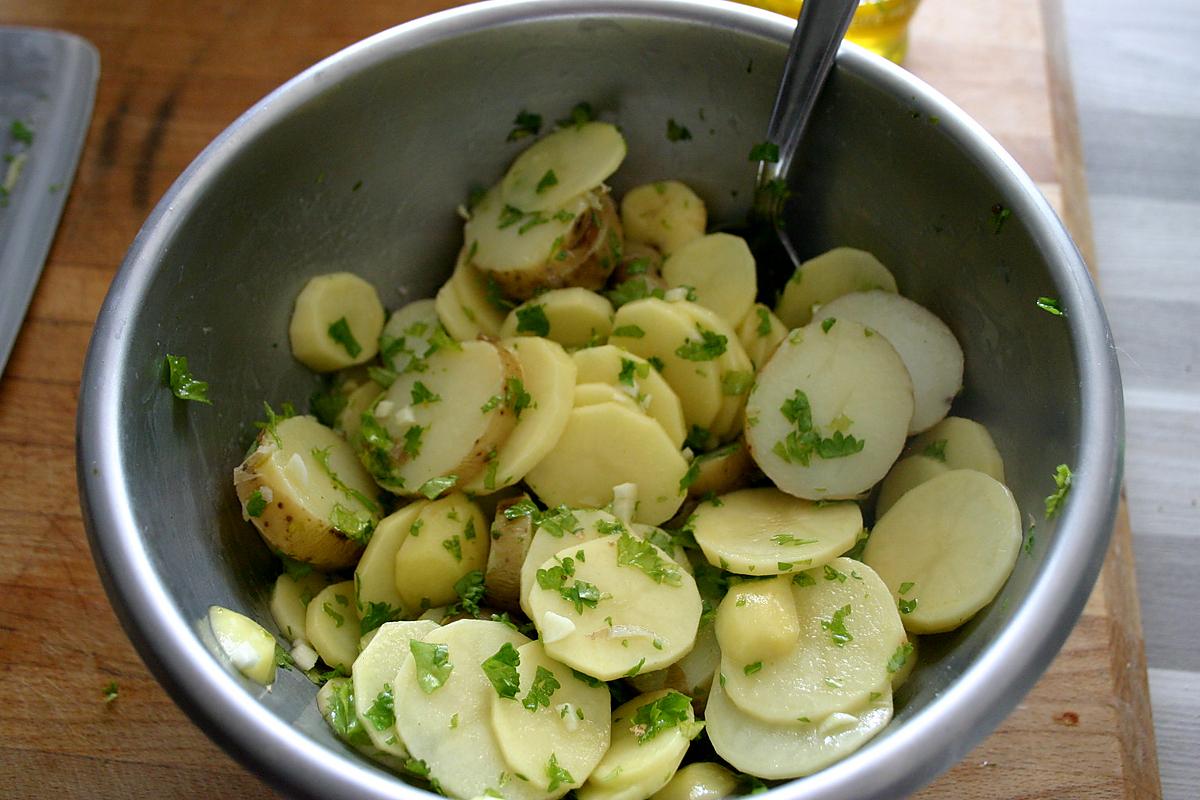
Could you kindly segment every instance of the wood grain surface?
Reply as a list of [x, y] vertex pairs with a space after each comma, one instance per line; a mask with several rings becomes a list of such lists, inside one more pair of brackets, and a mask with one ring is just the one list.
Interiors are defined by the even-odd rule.
[[[151, 678], [118, 625], [97, 578], [83, 531], [74, 478], [74, 415], [85, 348], [105, 291], [140, 224], [166, 188], [209, 140], [256, 100], [290, 76], [358, 38], [451, 3], [435, 0], [371, 0], [350, 5], [308, 0], [0, 0], [0, 23], [63, 28], [89, 38], [102, 52], [102, 74], [93, 123], [46, 270], [0, 386], [0, 547], [0, 673], [11, 699], [0, 707], [0, 795], [17, 798], [48, 797], [79, 798], [270, 797], [271, 790], [204, 738]], [[1000, 728], [966, 759], [921, 794], [925, 798], [1151, 798], [1160, 796], [1127, 517], [1122, 510], [1109, 560], [1080, 621], [1051, 669]], [[989, 3], [925, 0], [914, 24], [908, 67], [960, 104], [998, 138], [1055, 201], [1061, 200], [1085, 250], [1090, 239], [1076, 133], [1055, 0], [1044, 17], [1037, 0]], [[110, 680], [120, 684], [119, 698], [106, 704], [102, 690]]]

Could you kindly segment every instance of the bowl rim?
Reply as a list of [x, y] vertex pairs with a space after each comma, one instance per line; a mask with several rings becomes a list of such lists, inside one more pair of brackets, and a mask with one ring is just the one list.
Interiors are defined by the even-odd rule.
[[[781, 15], [731, 3], [697, 0], [489, 0], [428, 15], [381, 32], [331, 55], [283, 84], [246, 111], [201, 152], [167, 191], [136, 236], [107, 294], [93, 333], [84, 368], [77, 420], [77, 472], [82, 510], [94, 559], [115, 611], [144, 661], [189, 717], [239, 761], [291, 797], [420, 798], [428, 794], [357, 757], [327, 748], [266, 708], [215, 658], [177, 607], [143, 544], [123, 477], [118, 435], [122, 413], [118, 383], [104, 377], [126, 369], [130, 343], [126, 331], [155, 273], [155, 263], [206, 188], [245, 145], [337, 82], [405, 53], [467, 33], [531, 20], [616, 16], [712, 26], [787, 45], [794, 23]], [[1080, 376], [1081, 435], [1073, 485], [1052, 541], [1023, 601], [1000, 633], [941, 695], [904, 723], [905, 736], [889, 736], [814, 775], [779, 785], [768, 794], [781, 799], [889, 798], [917, 790], [962, 757], [1000, 722], [1040, 677], [1074, 627], [1099, 572], [1113, 524], [1120, 487], [1124, 426], [1121, 384], [1111, 332], [1085, 263], [1049, 203], [1007, 152], [961, 109], [907, 71], [850, 43], [842, 43], [837, 68], [897, 96], [907, 96], [921, 113], [940, 117], [939, 129], [992, 178], [1047, 260], [1056, 292], [1070, 314], [1064, 317]]]

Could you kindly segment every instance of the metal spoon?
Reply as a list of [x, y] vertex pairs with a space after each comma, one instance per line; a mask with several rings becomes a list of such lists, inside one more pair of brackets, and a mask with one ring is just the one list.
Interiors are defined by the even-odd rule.
[[770, 304], [801, 262], [783, 224], [783, 211], [789, 195], [786, 178], [819, 94], [833, 65], [838, 48], [859, 4], [857, 0], [811, 0], [803, 4], [789, 50], [778, 92], [767, 130], [767, 142], [778, 148], [777, 157], [772, 146], [759, 163], [754, 200], [745, 237], [755, 255], [758, 268], [760, 300]]

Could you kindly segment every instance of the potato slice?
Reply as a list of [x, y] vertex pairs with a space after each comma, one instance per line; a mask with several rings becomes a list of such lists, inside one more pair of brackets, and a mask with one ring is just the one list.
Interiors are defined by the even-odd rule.
[[438, 335], [446, 333], [440, 320], [435, 299], [427, 298], [407, 304], [392, 314], [380, 335], [380, 358], [384, 366], [398, 373], [421, 368], [425, 357], [434, 349], [434, 342]]
[[827, 326], [817, 323], [792, 332], [761, 370], [746, 405], [745, 437], [754, 460], [783, 492], [812, 500], [854, 498], [883, 478], [901, 451], [913, 408], [912, 384], [902, 360], [887, 340], [849, 319]]
[[744, 349], [756, 368], [760, 367], [767, 361], [778, 345], [787, 335], [788, 329], [771, 311], [768, 307], [760, 303], [755, 303], [738, 328], [738, 335]]
[[689, 465], [659, 424], [653, 418], [611, 403], [572, 409], [564, 432], [545, 458], [526, 474], [526, 482], [547, 506], [565, 505], [579, 508], [602, 507], [613, 501], [613, 486], [627, 482], [637, 484], [639, 501], [634, 521], [657, 525], [671, 518], [683, 502], [684, 488], [681, 483]]
[[518, 156], [507, 171], [501, 183], [501, 191], [505, 204], [524, 210], [547, 209], [556, 210], [575, 197], [600, 185], [616, 171], [626, 155], [626, 142], [616, 126], [605, 122], [591, 121], [557, 130], [541, 138]]
[[487, 563], [489, 540], [487, 522], [476, 505], [461, 492], [453, 492], [422, 507], [395, 554], [395, 586], [403, 607], [411, 613], [454, 602], [459, 598], [454, 585], [471, 571], [483, 571]]
[[694, 709], [698, 712], [703, 711], [713, 679], [720, 665], [721, 655], [716, 636], [714, 623], [710, 620], [706, 621], [702, 618], [693, 649], [680, 660], [664, 669], [640, 674], [627, 680], [640, 692], [650, 692], [662, 689], [673, 689], [691, 697]]
[[723, 351], [716, 360], [720, 375], [722, 399], [720, 409], [710, 425], [710, 433], [719, 441], [725, 441], [740, 433], [743, 422], [743, 411], [747, 394], [753, 386], [755, 375], [753, 365], [742, 347], [734, 328], [717, 314], [709, 309], [692, 302], [676, 301], [676, 305], [692, 318], [699, 331], [707, 331], [724, 341]]
[[703, 497], [707, 495], [720, 495], [735, 491], [747, 485], [757, 473], [757, 469], [743, 440], [737, 440], [714, 451], [696, 456], [693, 460], [690, 469], [694, 468], [696, 475], [688, 486], [688, 494], [692, 497]]
[[282, 635], [290, 642], [307, 641], [306, 624], [306, 610], [313, 597], [328, 585], [328, 579], [324, 574], [314, 571], [300, 577], [294, 577], [286, 572], [279, 575], [273, 588], [270, 604], [272, 615]]
[[348, 441], [352, 441], [359, 431], [361, 426], [361, 416], [363, 412], [368, 410], [383, 392], [384, 388], [373, 380], [369, 380], [348, 394], [344, 407], [335, 420], [334, 430], [339, 433]]
[[962, 390], [963, 370], [963, 356], [961, 348], [950, 329], [934, 314], [918, 304], [897, 294], [876, 290], [845, 295], [821, 307], [817, 315], [823, 320], [839, 318], [853, 320], [883, 335], [894, 347], [903, 361], [912, 380], [914, 396], [914, 410], [908, 433], [913, 434], [927, 430], [945, 417], [954, 398]]
[[434, 301], [438, 319], [452, 337], [463, 341], [473, 339], [481, 335], [494, 337], [498, 336], [505, 316], [505, 301], [497, 294], [498, 290], [494, 285], [489, 296], [488, 278], [469, 262], [465, 246], [460, 252], [452, 275], [439, 290]]
[[234, 485], [246, 518], [253, 523], [271, 547], [287, 556], [322, 569], [338, 569], [354, 563], [381, 512], [376, 500], [376, 487], [348, 444], [330, 429], [308, 415], [273, 421], [258, 435], [257, 446], [234, 471]]
[[888, 665], [888, 669], [891, 675], [890, 682], [893, 693], [899, 690], [910, 678], [918, 662], [919, 638], [914, 635], [909, 635], [907, 645], [898, 650]]
[[897, 293], [896, 282], [890, 271], [870, 253], [850, 247], [838, 247], [807, 261], [800, 265], [786, 286], [774, 311], [787, 329], [805, 326], [813, 319], [813, 307], [823, 305], [841, 296], [854, 292], [877, 290]]
[[605, 681], [663, 668], [678, 660], [693, 648], [702, 605], [694, 580], [661, 549], [623, 530], [619, 535], [608, 536], [562, 550], [539, 566], [529, 598], [530, 615], [550, 656], [586, 674]]
[[502, 610], [515, 612], [521, 610], [521, 571], [533, 538], [533, 525], [530, 515], [522, 515], [509, 519], [504, 513], [516, 504], [532, 502], [528, 495], [522, 494], [499, 503], [490, 531], [490, 544], [487, 567], [485, 573], [486, 602]]
[[537, 588], [536, 573], [543, 563], [551, 559], [559, 552], [574, 546], [581, 545], [620, 530], [621, 524], [617, 517], [606, 511], [598, 509], [560, 509], [550, 515], [549, 524], [538, 526], [535, 530], [520, 571], [520, 604], [526, 615], [531, 617], [530, 594]]
[[611, 303], [601, 295], [580, 287], [553, 289], [539, 295], [512, 310], [504, 320], [499, 334], [506, 338], [521, 336], [540, 336], [556, 342], [569, 349], [586, 347], [607, 340], [612, 328], [613, 310]]
[[535, 208], [504, 213], [510, 205], [504, 200], [501, 188], [498, 184], [487, 191], [472, 210], [470, 218], [464, 226], [465, 260], [477, 267], [486, 281], [490, 277], [498, 281], [501, 274], [512, 271], [539, 270], [555, 252], [557, 243], [566, 243], [571, 237], [578, 218], [589, 210], [589, 197], [582, 192], [570, 198], [558, 207], [536, 217], [526, 217], [525, 211], [537, 213]]
[[707, 222], [707, 212], [704, 202], [685, 184], [674, 180], [656, 182], [635, 187], [624, 195], [621, 205], [621, 220], [627, 236], [630, 240], [655, 247], [665, 255], [669, 255], [685, 244], [704, 235]]
[[613, 345], [605, 345], [576, 351], [572, 356], [578, 371], [577, 384], [604, 382], [616, 387], [639, 403], [645, 412], [657, 420], [676, 447], [682, 447], [687, 435], [682, 406], [679, 398], [661, 374], [643, 358]]
[[410, 504], [384, 518], [378, 525], [355, 569], [356, 604], [362, 619], [376, 625], [392, 620], [413, 616], [420, 610], [414, 606], [406, 606], [396, 587], [396, 556], [422, 510], [428, 505], [428, 501], [421, 500]]
[[928, 456], [916, 455], [903, 458], [895, 463], [881, 484], [875, 507], [876, 518], [880, 517], [888, 511], [902, 495], [920, 484], [949, 470], [945, 463]]
[[[680, 401], [686, 425], [709, 429], [722, 407], [721, 369], [716, 359], [725, 352], [728, 343], [715, 332], [700, 330], [680, 303], [670, 303], [653, 297], [625, 304], [617, 310], [614, 320], [614, 332], [608, 343], [661, 366], [660, 372]], [[621, 329], [636, 331], [636, 335], [622, 335]]]
[[863, 554], [864, 561], [877, 570], [895, 599], [911, 609], [902, 614], [904, 627], [915, 634], [940, 633], [959, 627], [992, 601], [1007, 580], [1017, 560], [1023, 538], [1019, 511], [1011, 492], [995, 479], [974, 470], [953, 470], [929, 480], [906, 493], [876, 524]]
[[408, 754], [395, 730], [393, 683], [400, 667], [410, 655], [410, 640], [419, 640], [439, 627], [436, 623], [420, 620], [388, 622], [383, 624], [355, 660], [353, 666], [353, 691], [355, 711], [361, 725], [376, 748], [401, 758], [407, 758]]
[[738, 652], [723, 651], [721, 671], [729, 698], [746, 713], [764, 721], [789, 724], [804, 716], [816, 721], [836, 712], [857, 708], [868, 702], [869, 695], [889, 683], [888, 662], [905, 640], [904, 628], [887, 586], [870, 567], [847, 558], [837, 558], [824, 567], [806, 572], [793, 579], [793, 592], [800, 629], [794, 648], [781, 657], [751, 661]]
[[755, 260], [743, 238], [726, 233], [713, 233], [692, 240], [673, 250], [662, 266], [662, 276], [671, 287], [686, 286], [694, 288], [699, 304], [713, 311], [731, 327], [736, 328], [751, 310], [757, 290]]
[[577, 408], [612, 403], [642, 415], [646, 414], [644, 408], [629, 395], [606, 383], [587, 383], [576, 386], [574, 396], [574, 407]]
[[328, 666], [341, 669], [350, 675], [353, 662], [357, 656], [360, 637], [359, 615], [354, 601], [355, 589], [353, 581], [344, 581], [326, 587], [309, 603], [306, 612], [306, 630], [309, 641], [317, 653]]
[[763, 576], [801, 571], [824, 565], [853, 546], [862, 527], [862, 514], [855, 502], [818, 504], [789, 495], [769, 487], [738, 490], [720, 497], [721, 504], [702, 503], [693, 514], [691, 527], [697, 542], [709, 563], [734, 573]]
[[456, 349], [439, 349], [428, 357], [426, 370], [400, 375], [364, 416], [364, 428], [355, 442], [360, 457], [380, 485], [397, 494], [416, 495], [444, 480], [445, 485], [464, 484], [483, 471], [490, 454], [505, 442], [516, 423], [514, 382], [523, 379], [520, 364], [508, 351], [487, 341], [464, 342]]
[[892, 718], [892, 693], [884, 684], [862, 704], [807, 721], [766, 722], [743, 711], [734, 704], [718, 682], [713, 687], [706, 710], [708, 736], [716, 752], [738, 770], [767, 779], [785, 779], [810, 775], [850, 755], [882, 730]]
[[718, 800], [735, 794], [738, 789], [738, 778], [726, 768], [714, 762], [694, 762], [679, 769], [671, 780], [661, 789], [651, 796], [651, 800]]
[[948, 469], [972, 469], [986, 474], [1000, 482], [1005, 483], [1005, 474], [1003, 460], [988, 430], [982, 424], [961, 417], [949, 416], [911, 441], [905, 451], [910, 454], [919, 454], [942, 460]]
[[[572, 405], [572, 387], [576, 379], [575, 364], [559, 344], [536, 336], [502, 341], [501, 346], [515, 358], [521, 368], [522, 382], [519, 386], [512, 384], [511, 389], [520, 389], [529, 395], [528, 404], [519, 415], [516, 425], [506, 439], [497, 448], [495, 456], [487, 459], [484, 469], [465, 485], [465, 490], [486, 496], [517, 483], [550, 452], [566, 427]], [[520, 392], [510, 391], [510, 395], [517, 396]]]
[[717, 641], [722, 652], [734, 654], [748, 664], [785, 656], [796, 644], [800, 629], [790, 576], [781, 575], [765, 580], [742, 582], [732, 585], [718, 608], [715, 626]]
[[238, 671], [251, 680], [265, 686], [273, 683], [276, 673], [275, 653], [277, 645], [274, 636], [249, 617], [220, 606], [213, 605], [209, 609], [208, 618], [212, 630], [220, 649]]
[[642, 280], [647, 289], [660, 289], [664, 291], [669, 287], [660, 275], [664, 257], [654, 246], [626, 239], [623, 248], [621, 261], [612, 274], [612, 285], [616, 287], [628, 280]]
[[533, 785], [549, 792], [550, 761], [573, 778], [572, 782], [559, 775], [560, 786], [571, 789], [579, 786], [597, 765], [609, 747], [611, 726], [611, 702], [608, 687], [602, 683], [594, 686], [575, 677], [569, 668], [549, 657], [540, 642], [533, 641], [518, 648], [518, 697], [508, 698], [493, 692], [491, 718], [494, 733], [506, 762], [515, 773], [527, 776]]
[[434, 779], [449, 796], [461, 798], [481, 798], [487, 791], [500, 792], [509, 800], [546, 800], [547, 793], [515, 777], [505, 761], [490, 721], [492, 697], [497, 693], [480, 665], [506, 644], [518, 647], [531, 641], [502, 623], [478, 620], [459, 620], [434, 631], [423, 638], [424, 643], [444, 646], [451, 669], [443, 684], [427, 693], [418, 681], [417, 658], [406, 658], [397, 673], [393, 687], [396, 727], [402, 741], [413, 757], [424, 761]]
[[667, 689], [634, 697], [612, 712], [612, 744], [583, 787], [576, 792], [580, 800], [639, 800], [653, 794], [667, 784], [678, 768], [693, 738], [701, 728], [695, 721], [691, 706], [684, 695]]
[[315, 372], [329, 372], [370, 361], [378, 351], [378, 340], [384, 324], [384, 309], [373, 286], [353, 273], [339, 272], [317, 276], [309, 280], [297, 297], [289, 327], [289, 338], [293, 356]]

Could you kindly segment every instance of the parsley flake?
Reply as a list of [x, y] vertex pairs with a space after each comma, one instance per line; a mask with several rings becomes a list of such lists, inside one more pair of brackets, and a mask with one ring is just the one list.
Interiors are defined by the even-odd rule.
[[942, 462], [946, 462], [945, 450], [949, 440], [942, 439], [932, 442], [924, 448], [922, 454], [926, 456]]
[[520, 664], [520, 657], [513, 645], [506, 641], [496, 653], [481, 663], [482, 670], [495, 689], [499, 697], [514, 700], [519, 689], [519, 676], [517, 668]]
[[430, 390], [420, 381], [416, 381], [412, 386], [410, 392], [412, 405], [430, 404], [441, 400], [440, 396]]
[[366, 609], [362, 610], [360, 618], [360, 636], [365, 634], [379, 627], [384, 623], [400, 619], [402, 615], [401, 609], [391, 606], [386, 601], [368, 602]]
[[705, 329], [697, 324], [697, 329], [701, 336], [701, 340], [688, 339], [675, 350], [675, 354], [681, 358], [693, 361], [707, 361], [715, 359], [726, 352], [727, 337]]
[[669, 118], [667, 122], [666, 133], [666, 138], [671, 142], [685, 141], [693, 138], [689, 129], [685, 126], [679, 124], [673, 118]]
[[763, 665], [762, 661], [758, 661], [744, 666], [743, 670], [745, 675], [748, 676], [756, 673], [762, 669]]
[[1062, 308], [1059, 300], [1052, 297], [1042, 296], [1037, 298], [1036, 305], [1041, 309], [1046, 312], [1056, 316], [1066, 316], [1065, 312]]
[[766, 337], [771, 333], [772, 327], [769, 310], [762, 306], [758, 306], [755, 310], [759, 320], [756, 330], [758, 337]]
[[110, 704], [119, 698], [119, 687], [116, 681], [109, 681], [103, 689], [104, 703]]
[[342, 346], [348, 355], [352, 358], [356, 358], [362, 351], [362, 347], [353, 335], [345, 315], [328, 327], [327, 332], [330, 338]]
[[453, 669], [453, 664], [449, 660], [449, 652], [447, 644], [431, 643], [414, 639], [409, 642], [410, 652], [414, 659], [418, 684], [422, 691], [428, 695], [445, 684]]
[[637, 738], [640, 745], [656, 737], [659, 733], [687, 722], [691, 711], [691, 699], [678, 691], [670, 691], [658, 699], [637, 708], [631, 720], [633, 724], [632, 731]]
[[535, 188], [535, 193], [540, 194], [559, 183], [558, 179], [553, 169], [549, 169], [540, 179]]
[[833, 613], [830, 621], [821, 620], [821, 627], [830, 633], [833, 643], [839, 647], [843, 647], [846, 643], [853, 641], [853, 637], [848, 631], [845, 625], [845, 618], [852, 613], [852, 608], [848, 603]]
[[189, 372], [187, 357], [167, 354], [164, 360], [165, 381], [176, 398], [184, 400], [199, 402], [211, 405], [211, 401], [208, 396], [208, 383], [197, 379]]
[[1058, 514], [1071, 488], [1073, 476], [1070, 468], [1065, 464], [1060, 464], [1056, 469], [1054, 476], [1056, 487], [1055, 492], [1045, 498], [1045, 518], [1050, 519]]
[[363, 715], [378, 731], [386, 730], [395, 724], [394, 699], [391, 685], [385, 683], [383, 690], [377, 696], [369, 708]]
[[403, 449], [404, 454], [411, 458], [418, 458], [421, 448], [421, 437], [426, 428], [418, 425], [412, 425], [405, 431]]
[[887, 665], [887, 672], [894, 673], [903, 668], [908, 658], [912, 653], [914, 649], [913, 644], [906, 642], [899, 646], [890, 658]]
[[528, 333], [535, 336], [544, 337], [550, 333], [550, 324], [545, 312], [545, 307], [541, 303], [529, 306], [525, 306], [515, 309], [518, 322], [516, 329], [518, 333]]
[[262, 494], [260, 489], [256, 489], [248, 499], [245, 505], [245, 510], [248, 516], [254, 518], [260, 517], [267, 507], [267, 503]]
[[454, 487], [457, 483], [458, 479], [457, 475], [452, 474], [444, 476], [431, 478], [421, 485], [418, 491], [428, 499], [433, 500]]
[[562, 686], [552, 672], [543, 666], [539, 665], [530, 688], [521, 702], [523, 707], [530, 712], [536, 712], [539, 707], [549, 707], [551, 698], [554, 692]]
[[901, 614], [909, 614], [916, 610], [918, 603], [918, 599], [916, 598], [909, 600], [902, 598], [898, 600], [898, 609]]
[[540, 114], [535, 114], [523, 109], [516, 116], [513, 122], [514, 127], [506, 137], [506, 141], [511, 142], [524, 138], [537, 135], [540, 131], [542, 124], [542, 118]]
[[568, 771], [560, 766], [557, 761], [556, 755], [552, 753], [546, 767], [546, 776], [549, 780], [547, 791], [553, 793], [561, 786], [575, 784], [575, 780]]
[[615, 328], [612, 332], [612, 336], [618, 337], [637, 338], [644, 338], [645, 332], [640, 326], [634, 325], [626, 325]]
[[656, 583], [679, 587], [682, 581], [680, 568], [672, 560], [661, 557], [655, 546], [626, 532], [622, 532], [617, 544], [617, 566], [635, 567], [640, 570]]
[[754, 382], [754, 374], [748, 371], [740, 371], [737, 370], [724, 373], [722, 377], [722, 391], [725, 396], [737, 396], [745, 394], [750, 389]]
[[748, 161], [757, 162], [777, 163], [779, 159], [779, 148], [777, 144], [765, 140], [764, 142], [754, 145], [751, 149], [748, 156]]

